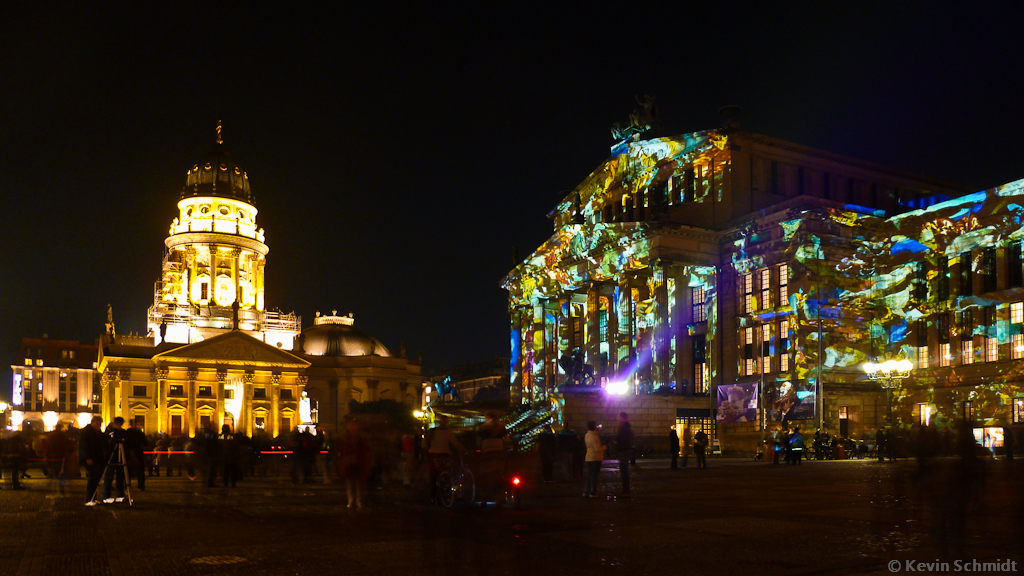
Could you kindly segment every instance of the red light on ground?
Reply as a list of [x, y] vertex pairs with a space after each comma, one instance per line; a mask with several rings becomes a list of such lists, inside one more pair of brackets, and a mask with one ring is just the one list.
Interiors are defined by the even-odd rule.
[[519, 477], [514, 477], [512, 481], [513, 484], [517, 486], [519, 485], [521, 481]]

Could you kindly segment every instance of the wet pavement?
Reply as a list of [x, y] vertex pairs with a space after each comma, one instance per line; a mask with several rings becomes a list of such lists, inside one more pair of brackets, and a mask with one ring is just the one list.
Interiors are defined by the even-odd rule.
[[1024, 570], [1024, 461], [985, 461], [977, 472], [965, 475], [955, 459], [934, 460], [923, 473], [914, 460], [885, 464], [869, 461], [809, 462], [797, 467], [718, 458], [705, 469], [668, 470], [668, 460], [642, 460], [634, 471], [632, 497], [618, 498], [618, 474], [607, 461], [600, 482], [601, 499], [583, 499], [577, 482], [536, 483], [534, 470], [525, 474], [522, 508], [464, 506], [448, 510], [427, 504], [425, 482], [409, 487], [397, 482], [370, 488], [365, 510], [347, 509], [344, 487], [333, 484], [292, 485], [284, 478], [247, 478], [234, 489], [208, 488], [186, 478], [151, 478], [145, 492], [133, 491], [136, 503], [84, 507], [84, 480], [71, 481], [65, 497], [43, 479], [26, 480], [27, 490], [11, 491], [8, 479], [0, 493], [0, 576], [49, 574], [76, 575], [310, 574], [369, 575], [483, 574], [500, 575], [722, 573], [782, 574], [889, 574], [888, 562], [898, 561], [903, 573], [907, 561], [1016, 559], [1018, 573]]

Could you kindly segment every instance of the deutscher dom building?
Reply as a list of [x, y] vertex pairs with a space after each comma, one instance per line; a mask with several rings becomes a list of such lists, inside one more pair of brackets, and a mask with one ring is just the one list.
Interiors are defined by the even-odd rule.
[[269, 249], [264, 230], [257, 225], [258, 211], [248, 175], [224, 147], [219, 124], [216, 141], [210, 151], [190, 166], [170, 226], [153, 303], [147, 313], [148, 336], [127, 336], [116, 333], [113, 314], [108, 310], [107, 329], [100, 341], [97, 366], [101, 412], [105, 423], [118, 416], [141, 423], [148, 434], [192, 435], [208, 426], [227, 424], [248, 434], [281, 435], [302, 426], [335, 430], [349, 410], [349, 402], [390, 399], [420, 408], [421, 363], [393, 353], [379, 341], [354, 327], [354, 317], [318, 314], [313, 326], [303, 331], [300, 316], [268, 309], [264, 281]]

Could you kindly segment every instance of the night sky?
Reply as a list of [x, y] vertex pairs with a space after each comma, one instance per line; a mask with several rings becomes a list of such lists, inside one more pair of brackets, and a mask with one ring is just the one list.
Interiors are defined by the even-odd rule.
[[[845, 8], [774, 2], [761, 12], [741, 4], [676, 2], [667, 8], [619, 2], [604, 12], [576, 6], [504, 9], [497, 3], [458, 8], [438, 3], [340, 3], [345, 9], [224, 7], [150, 8], [126, 2], [58, 10], [24, 2], [6, 4], [0, 32], [0, 190], [6, 218], [0, 236], [0, 349], [12, 362], [21, 336], [96, 341], [110, 302], [119, 333], [143, 332], [166, 237], [188, 169], [211, 147], [217, 121], [222, 119], [225, 145], [248, 173], [268, 243], [267, 305], [302, 315], [304, 328], [312, 325], [315, 311], [353, 313], [357, 325], [396, 352], [403, 340], [412, 355], [421, 350], [427, 371], [509, 354], [506, 295], [499, 282], [511, 268], [513, 245], [524, 258], [551, 234], [547, 212], [609, 155], [611, 124], [626, 119], [639, 93], [656, 96], [663, 130], [675, 134], [718, 127], [723, 104], [742, 106], [742, 128], [982, 189], [1024, 177], [1020, 76], [1022, 15], [974, 3], [955, 10], [935, 4], [853, 3]], [[9, 367], [0, 396], [10, 398]]]

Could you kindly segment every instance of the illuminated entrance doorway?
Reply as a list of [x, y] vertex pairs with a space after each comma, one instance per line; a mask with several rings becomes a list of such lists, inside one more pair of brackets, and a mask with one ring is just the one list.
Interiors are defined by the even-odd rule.
[[706, 454], [711, 455], [711, 448], [717, 440], [714, 415], [710, 409], [677, 408], [676, 421], [677, 433], [679, 437], [683, 455], [692, 454], [693, 443], [692, 439], [699, 431], [703, 431], [708, 438], [708, 443], [706, 447]]

